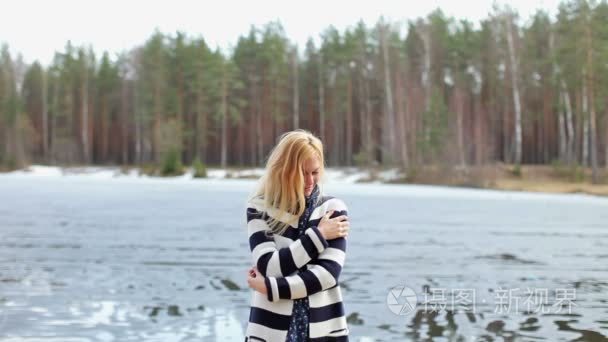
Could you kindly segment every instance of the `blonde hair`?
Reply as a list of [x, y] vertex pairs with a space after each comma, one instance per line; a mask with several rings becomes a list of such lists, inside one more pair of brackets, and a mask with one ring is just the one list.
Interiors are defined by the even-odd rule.
[[270, 228], [270, 232], [274, 234], [282, 234], [289, 226], [289, 217], [299, 217], [305, 210], [305, 202], [303, 165], [305, 161], [311, 158], [317, 158], [320, 164], [319, 171], [320, 176], [324, 176], [324, 162], [323, 145], [321, 140], [308, 131], [299, 129], [282, 134], [278, 142], [269, 155], [264, 174], [260, 179], [259, 186], [253, 197], [261, 197], [264, 203], [265, 208], [273, 208], [273, 217], [265, 215]]

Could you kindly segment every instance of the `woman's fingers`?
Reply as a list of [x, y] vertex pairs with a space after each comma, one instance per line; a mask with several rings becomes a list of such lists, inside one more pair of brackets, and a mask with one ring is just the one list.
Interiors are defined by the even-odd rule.
[[345, 236], [348, 235], [349, 229], [350, 229], [349, 222], [345, 221], [347, 222], [341, 222], [340, 230], [341, 236]]
[[341, 215], [334, 218], [330, 218], [332, 214], [334, 214], [336, 210], [329, 210], [324, 216], [321, 220], [319, 227], [322, 232], [323, 236], [328, 240], [330, 240], [341, 237], [344, 237], [348, 235], [349, 227], [350, 223], [349, 223], [347, 215]]
[[255, 278], [259, 272], [257, 269], [257, 267], [253, 266], [248, 271], [248, 276], [252, 278]]
[[348, 217], [345, 215], [340, 215], [342, 216], [339, 216], [335, 218], [332, 219], [339, 222], [346, 221], [348, 220]]
[[338, 223], [337, 224], [338, 227], [343, 229], [344, 228], [349, 228], [350, 226], [349, 222], [347, 221], [343, 221]]

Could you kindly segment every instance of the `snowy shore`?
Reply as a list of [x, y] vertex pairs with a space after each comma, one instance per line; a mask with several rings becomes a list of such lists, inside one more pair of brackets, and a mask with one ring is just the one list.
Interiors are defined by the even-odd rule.
[[[6, 175], [30, 177], [53, 178], [60, 178], [65, 177], [95, 179], [111, 179], [115, 178], [126, 179], [152, 179], [175, 180], [198, 180], [193, 177], [194, 171], [189, 168], [183, 175], [171, 177], [159, 177], [146, 175], [137, 168], [133, 168], [126, 170], [120, 167], [96, 167], [92, 166], [80, 167], [64, 167], [37, 165], [33, 165], [23, 169], [5, 173]], [[397, 169], [393, 169], [380, 172], [376, 174], [373, 181], [368, 181], [370, 178], [369, 172], [356, 168], [327, 168], [324, 181], [342, 183], [358, 183], [362, 182], [379, 184], [389, 182], [404, 177]], [[264, 169], [260, 168], [242, 169], [225, 169], [209, 168], [207, 171], [207, 179], [256, 179], [263, 175]]]
[[[581, 191], [574, 192], [558, 191], [535, 191], [525, 187], [510, 189], [506, 187], [482, 188], [425, 184], [398, 184], [405, 176], [396, 169], [392, 169], [376, 172], [371, 178], [369, 171], [352, 167], [350, 168], [328, 168], [322, 181], [328, 190], [347, 191], [358, 194], [373, 194], [382, 193], [389, 196], [438, 197], [480, 198], [493, 199], [501, 198], [521, 199], [559, 200], [574, 201], [586, 200], [595, 202], [608, 203], [605, 196], [597, 196]], [[41, 180], [58, 181], [70, 183], [75, 182], [86, 184], [99, 183], [108, 185], [115, 182], [119, 184], [129, 183], [136, 184], [172, 184], [176, 185], [203, 184], [207, 186], [220, 186], [227, 190], [231, 189], [236, 191], [244, 186], [251, 189], [255, 182], [264, 172], [263, 168], [240, 169], [225, 169], [211, 168], [207, 169], [207, 178], [193, 178], [193, 169], [188, 169], [183, 175], [170, 177], [149, 176], [137, 168], [103, 167], [88, 166], [82, 167], [61, 167], [53, 166], [33, 165], [25, 169], [10, 172], [0, 173], [0, 182], [15, 180]]]

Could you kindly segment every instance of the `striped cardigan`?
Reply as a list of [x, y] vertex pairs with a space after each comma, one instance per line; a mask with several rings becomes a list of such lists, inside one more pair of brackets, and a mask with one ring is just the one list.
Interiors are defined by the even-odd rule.
[[247, 223], [250, 247], [254, 264], [265, 278], [267, 295], [252, 290], [251, 306], [245, 341], [285, 342], [293, 307], [293, 300], [305, 297], [309, 297], [309, 324], [310, 342], [348, 341], [348, 330], [340, 287], [338, 281], [345, 260], [346, 238], [339, 238], [327, 241], [322, 236], [317, 227], [324, 214], [331, 210], [335, 210], [331, 218], [347, 214], [347, 208], [343, 201], [328, 196], [319, 198], [315, 205], [304, 234], [298, 238], [298, 216], [290, 215], [286, 223], [290, 225], [282, 235], [267, 236], [269, 228], [263, 214], [277, 218], [277, 209], [266, 209], [262, 200], [258, 198], [249, 201], [247, 207]]

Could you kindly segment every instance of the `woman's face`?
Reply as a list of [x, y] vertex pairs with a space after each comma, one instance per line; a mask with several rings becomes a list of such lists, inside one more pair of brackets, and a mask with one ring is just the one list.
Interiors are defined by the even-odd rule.
[[305, 160], [303, 164], [303, 171], [305, 187], [304, 192], [305, 192], [305, 196], [309, 196], [312, 192], [320, 177], [320, 164], [319, 159], [315, 157]]

